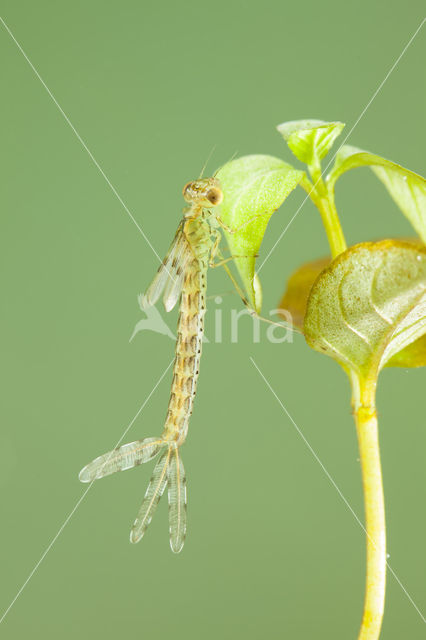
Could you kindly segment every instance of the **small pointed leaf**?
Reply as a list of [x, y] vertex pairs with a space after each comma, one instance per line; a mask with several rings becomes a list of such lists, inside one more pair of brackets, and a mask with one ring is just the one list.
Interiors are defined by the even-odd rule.
[[426, 333], [426, 247], [403, 241], [386, 240], [373, 243], [369, 242], [356, 245], [337, 257], [321, 274], [313, 286], [309, 297], [305, 323], [305, 337], [310, 346], [334, 358], [343, 366], [352, 370], [360, 377], [376, 378], [380, 370], [396, 356]]
[[426, 180], [421, 176], [395, 163], [366, 151], [345, 144], [337, 154], [335, 164], [327, 179], [332, 189], [336, 181], [341, 175], [350, 169], [362, 166], [369, 166], [384, 185], [395, 202], [411, 223], [425, 244], [426, 242]]
[[251, 155], [236, 159], [223, 166], [217, 173], [217, 177], [220, 182], [224, 196], [219, 215], [225, 224], [237, 232], [233, 233], [224, 232], [232, 255], [237, 256], [235, 262], [250, 302], [256, 311], [260, 311], [261, 301], [260, 283], [255, 279], [255, 261], [269, 220], [274, 211], [279, 208], [285, 199], [302, 178], [303, 172], [296, 170], [278, 158], [265, 155]]
[[335, 140], [340, 134], [344, 127], [344, 123], [338, 122], [326, 122], [319, 120], [299, 120], [286, 122], [277, 126], [277, 129], [287, 143], [291, 150], [298, 159], [308, 165], [314, 164], [325, 156], [332, 146]]

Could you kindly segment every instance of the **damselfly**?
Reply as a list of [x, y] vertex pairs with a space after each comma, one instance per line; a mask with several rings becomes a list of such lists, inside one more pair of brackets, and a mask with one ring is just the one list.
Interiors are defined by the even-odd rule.
[[130, 539], [134, 544], [143, 537], [159, 501], [167, 486], [168, 490], [169, 510], [170, 544], [173, 552], [180, 552], [184, 543], [186, 531], [186, 511], [187, 499], [185, 473], [179, 450], [186, 438], [198, 379], [204, 329], [204, 317], [206, 310], [207, 271], [209, 266], [224, 265], [232, 257], [215, 263], [214, 258], [218, 255], [221, 236], [220, 227], [231, 233], [238, 231], [258, 216], [251, 218], [237, 229], [231, 229], [222, 221], [215, 208], [221, 203], [223, 196], [218, 180], [214, 178], [205, 178], [190, 182], [183, 188], [183, 196], [188, 203], [172, 244], [152, 283], [144, 295], [139, 298], [140, 306], [145, 309], [155, 304], [162, 293], [166, 311], [172, 310], [180, 298], [180, 309], [171, 394], [163, 433], [158, 437], [150, 437], [121, 446], [97, 458], [81, 470], [79, 478], [83, 482], [90, 482], [116, 472], [128, 469], [150, 460], [160, 454], [139, 512], [131, 530]]

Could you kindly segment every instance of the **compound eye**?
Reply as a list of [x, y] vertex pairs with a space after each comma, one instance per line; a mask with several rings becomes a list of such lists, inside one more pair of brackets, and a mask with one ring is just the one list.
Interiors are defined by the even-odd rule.
[[214, 206], [219, 204], [222, 202], [223, 196], [222, 191], [218, 188], [214, 187], [210, 189], [209, 190], [206, 195], [207, 200]]

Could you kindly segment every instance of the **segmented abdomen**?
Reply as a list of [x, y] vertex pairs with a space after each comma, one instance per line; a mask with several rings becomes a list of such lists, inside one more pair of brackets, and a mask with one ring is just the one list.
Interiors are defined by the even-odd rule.
[[199, 224], [193, 229], [188, 222], [185, 231], [193, 256], [186, 264], [183, 283], [177, 334], [176, 351], [171, 392], [165, 426], [162, 436], [165, 440], [174, 440], [179, 445], [183, 443], [187, 434], [189, 420], [191, 416], [198, 378], [204, 328], [204, 317], [206, 309], [206, 302], [205, 298], [208, 262], [211, 244], [210, 237]]

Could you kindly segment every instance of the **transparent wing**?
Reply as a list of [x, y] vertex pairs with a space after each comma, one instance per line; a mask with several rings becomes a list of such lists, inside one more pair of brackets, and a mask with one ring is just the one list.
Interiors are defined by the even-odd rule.
[[155, 467], [141, 506], [130, 533], [130, 542], [135, 543], [140, 541], [152, 519], [155, 510], [167, 484], [167, 470], [170, 460], [171, 450], [169, 447], [159, 459]]
[[151, 437], [129, 443], [100, 456], [95, 459], [82, 469], [79, 475], [80, 481], [86, 483], [109, 475], [118, 471], [122, 471], [131, 468], [148, 461], [157, 455], [164, 444], [159, 438]]
[[173, 552], [178, 553], [182, 550], [186, 536], [187, 506], [186, 479], [183, 464], [179, 454], [179, 450], [177, 447], [172, 450], [167, 472], [168, 478], [169, 523], [170, 539], [170, 545]]
[[190, 254], [190, 249], [183, 231], [183, 221], [179, 226], [171, 246], [167, 254], [159, 268], [155, 277], [145, 293], [139, 297], [139, 304], [143, 310], [155, 304], [164, 290], [163, 302], [167, 311], [173, 309], [181, 293], [183, 278], [186, 262]]
[[166, 310], [168, 312], [172, 310], [176, 304], [180, 296], [182, 289], [184, 274], [184, 265], [182, 260], [180, 268], [180, 273], [176, 273], [174, 282], [170, 277], [164, 290], [163, 303]]

